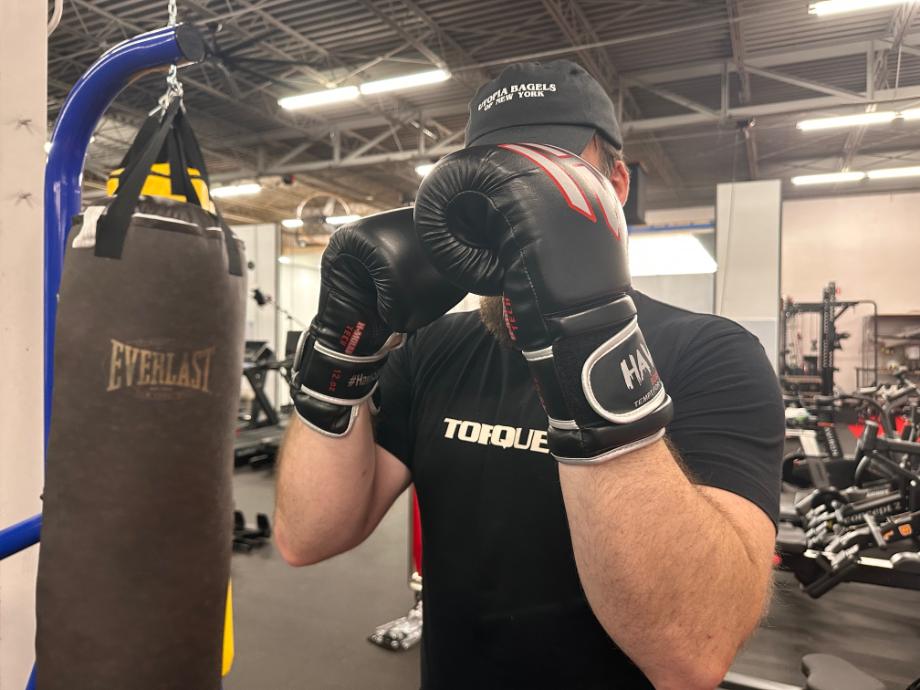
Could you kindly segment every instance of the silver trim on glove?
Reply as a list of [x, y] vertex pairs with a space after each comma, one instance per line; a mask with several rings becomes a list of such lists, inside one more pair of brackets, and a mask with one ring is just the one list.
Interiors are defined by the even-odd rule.
[[642, 439], [590, 458], [570, 458], [552, 455], [558, 462], [568, 465], [597, 465], [650, 445], [663, 438], [665, 434], [665, 429], [661, 429], [652, 435]]
[[557, 429], [564, 430], [577, 430], [580, 428], [577, 423], [573, 420], [557, 420], [553, 418], [548, 416], [548, 421], [550, 426]]
[[357, 364], [372, 364], [380, 361], [386, 358], [389, 353], [403, 346], [405, 342], [405, 338], [403, 333], [392, 333], [378, 351], [372, 355], [362, 356], [351, 355], [340, 352], [326, 346], [317, 341], [314, 341], [314, 350], [319, 353], [331, 358], [350, 363]]
[[540, 361], [553, 358], [553, 350], [552, 346], [550, 346], [539, 350], [531, 351], [521, 351], [527, 361], [532, 362]]
[[329, 396], [315, 391], [305, 386], [300, 386], [298, 392], [326, 403], [336, 405], [348, 407], [356, 407], [370, 398], [376, 390], [379, 384], [379, 380], [366, 395], [358, 399], [346, 399]]

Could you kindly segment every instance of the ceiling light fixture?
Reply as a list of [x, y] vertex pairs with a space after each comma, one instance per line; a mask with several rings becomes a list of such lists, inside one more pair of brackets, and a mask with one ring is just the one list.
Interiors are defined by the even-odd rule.
[[415, 167], [415, 171], [419, 176], [423, 178], [427, 176], [435, 166], [435, 163], [427, 163], [425, 164], [420, 164]]
[[361, 215], [340, 215], [338, 216], [329, 216], [325, 218], [324, 222], [329, 225], [336, 226], [354, 222], [360, 219]]
[[899, 4], [906, 4], [911, 0], [823, 0], [819, 2], [813, 2], [809, 7], [809, 13], [818, 16], [824, 16], [842, 13], [864, 10], [872, 10]]
[[281, 221], [282, 226], [289, 229], [298, 229], [303, 227], [304, 223], [302, 219], [296, 218], [292, 218], [288, 219], [285, 219]]
[[877, 112], [867, 112], [843, 116], [803, 120], [797, 123], [797, 128], [803, 131], [811, 131], [847, 127], [891, 123], [899, 114], [892, 111], [879, 111]]
[[871, 180], [880, 179], [891, 179], [909, 177], [916, 177], [920, 176], [920, 166], [905, 167], [882, 169], [868, 171], [867, 175]]
[[311, 92], [279, 99], [278, 104], [286, 110], [297, 110], [356, 99], [359, 95], [359, 90], [357, 86], [346, 86], [320, 91]]
[[417, 87], [445, 81], [451, 77], [450, 73], [442, 69], [435, 70], [363, 83], [359, 88], [362, 94], [369, 95], [391, 91]]
[[791, 181], [793, 185], [802, 186], [858, 182], [866, 178], [866, 172], [856, 171], [842, 172], [799, 176], [793, 177]]
[[442, 82], [451, 78], [451, 73], [442, 69], [429, 71], [362, 83], [358, 86], [351, 85], [306, 93], [282, 98], [277, 101], [282, 108], [289, 110], [297, 110], [357, 99], [359, 95], [372, 95], [391, 91], [407, 89]]
[[210, 196], [217, 198], [228, 198], [242, 196], [253, 195], [259, 193], [262, 188], [260, 184], [256, 183], [243, 183], [245, 184], [229, 185], [210, 189]]

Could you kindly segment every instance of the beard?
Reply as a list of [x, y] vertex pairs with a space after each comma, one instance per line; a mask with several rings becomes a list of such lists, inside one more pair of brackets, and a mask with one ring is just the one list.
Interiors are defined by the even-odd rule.
[[488, 331], [499, 343], [503, 347], [510, 349], [515, 349], [514, 344], [508, 332], [504, 319], [503, 296], [481, 296], [479, 313], [482, 322]]

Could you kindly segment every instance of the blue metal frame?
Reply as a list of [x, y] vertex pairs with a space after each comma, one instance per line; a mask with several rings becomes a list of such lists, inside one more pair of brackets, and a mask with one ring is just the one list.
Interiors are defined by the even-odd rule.
[[[44, 426], [46, 443], [50, 426], [54, 372], [53, 367], [54, 341], [58, 292], [62, 274], [65, 243], [72, 217], [80, 212], [82, 176], [85, 156], [92, 134], [105, 111], [117, 95], [132, 81], [150, 71], [164, 69], [172, 64], [185, 65], [204, 57], [201, 44], [192, 46], [196, 55], [188, 55], [185, 51], [190, 45], [182, 46], [181, 26], [163, 28], [128, 39], [105, 52], [78, 81], [69, 94], [58, 116], [51, 139], [51, 147], [46, 165], [45, 182], [44, 335]], [[0, 561], [39, 542], [42, 516], [37, 515], [0, 531]], [[34, 687], [35, 671], [34, 667], [27, 684], [27, 690]]]

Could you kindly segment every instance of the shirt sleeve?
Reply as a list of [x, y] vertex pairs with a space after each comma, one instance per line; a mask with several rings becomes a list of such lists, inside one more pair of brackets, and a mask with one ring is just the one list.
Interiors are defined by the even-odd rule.
[[668, 435], [697, 483], [726, 490], [746, 498], [761, 508], [777, 524], [781, 486], [781, 468], [785, 427], [782, 398], [776, 376], [759, 341], [747, 331], [732, 322], [721, 321], [694, 338], [686, 352], [682, 375], [670, 391], [675, 404], [675, 417], [668, 429]]
[[410, 335], [406, 344], [390, 354], [382, 370], [378, 387], [377, 404], [379, 408], [375, 422], [375, 437], [376, 443], [391, 453], [411, 470], [411, 465], [414, 437], [411, 433], [411, 421], [413, 400], [410, 351], [415, 337]]

